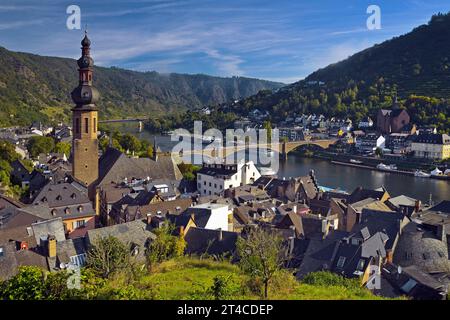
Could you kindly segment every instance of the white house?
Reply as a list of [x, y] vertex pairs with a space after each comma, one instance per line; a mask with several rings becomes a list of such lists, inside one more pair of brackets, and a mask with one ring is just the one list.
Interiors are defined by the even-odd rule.
[[197, 189], [200, 194], [204, 196], [209, 195], [223, 195], [224, 191], [228, 189], [252, 183], [258, 179], [261, 175], [260, 173], [252, 161], [246, 163], [234, 164], [205, 164], [197, 173]]
[[233, 231], [233, 211], [228, 208], [230, 207], [226, 204], [210, 203], [206, 203], [191, 207], [187, 209], [186, 214], [192, 214], [197, 227], [213, 230]]
[[372, 128], [374, 124], [373, 120], [369, 117], [365, 117], [367, 118], [364, 118], [360, 121], [358, 126], [360, 126], [358, 127], [362, 129], [365, 128]]
[[379, 148], [384, 149], [385, 147], [386, 140], [384, 136], [373, 133], [369, 133], [364, 136], [360, 137], [359, 136], [356, 140], [355, 146], [359, 152], [367, 153], [371, 153], [378, 149]]

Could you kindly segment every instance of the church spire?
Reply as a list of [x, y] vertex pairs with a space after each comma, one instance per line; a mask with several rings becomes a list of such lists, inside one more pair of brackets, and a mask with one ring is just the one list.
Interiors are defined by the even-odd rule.
[[87, 34], [87, 28], [85, 31], [85, 35], [81, 42], [81, 46], [82, 56], [78, 59], [77, 63], [79, 68], [78, 70], [79, 74], [79, 85], [72, 92], [72, 98], [75, 103], [77, 108], [90, 109], [96, 108], [95, 104], [98, 100], [99, 96], [98, 92], [93, 86], [93, 72], [94, 62], [90, 54], [90, 50], [91, 42]]

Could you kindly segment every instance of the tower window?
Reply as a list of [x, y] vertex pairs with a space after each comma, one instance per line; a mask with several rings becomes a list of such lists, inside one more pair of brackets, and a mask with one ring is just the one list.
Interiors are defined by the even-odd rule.
[[88, 129], [89, 123], [89, 119], [87, 118], [85, 118], [85, 133], [89, 133], [89, 129], [88, 131], [89, 127]]
[[75, 120], [75, 131], [76, 133], [80, 133], [80, 120], [81, 119], [77, 118]]
[[97, 123], [96, 118], [93, 118], [93, 132], [96, 133], [97, 131]]

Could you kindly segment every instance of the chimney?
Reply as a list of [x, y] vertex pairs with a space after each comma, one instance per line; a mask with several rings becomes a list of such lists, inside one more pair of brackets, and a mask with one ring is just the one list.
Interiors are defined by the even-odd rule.
[[26, 241], [22, 241], [20, 244], [20, 250], [28, 250], [29, 248], [28, 243]]
[[447, 242], [446, 235], [445, 225], [443, 224], [439, 224], [437, 228], [437, 235], [438, 239], [445, 243]]
[[51, 258], [55, 258], [57, 253], [56, 244], [56, 237], [53, 235], [49, 235], [48, 238], [47, 245], [48, 253], [48, 257]]
[[420, 200], [416, 200], [415, 205], [415, 212], [419, 212], [421, 207], [421, 202]]
[[217, 229], [219, 230], [218, 239], [218, 241], [222, 241], [223, 239], [223, 232], [221, 228]]

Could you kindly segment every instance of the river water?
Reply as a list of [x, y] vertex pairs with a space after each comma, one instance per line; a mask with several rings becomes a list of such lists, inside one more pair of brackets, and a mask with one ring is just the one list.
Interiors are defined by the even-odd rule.
[[[293, 153], [288, 155], [288, 159], [284, 161], [280, 159], [280, 164], [277, 176], [286, 178], [306, 175], [312, 170], [314, 170], [319, 183], [322, 186], [351, 192], [356, 188], [360, 186], [374, 189], [383, 186], [388, 190], [391, 196], [406, 195], [421, 200], [428, 204], [431, 195], [434, 203], [444, 200], [450, 200], [450, 181], [446, 181], [431, 179], [427, 179], [391, 173], [387, 173], [358, 168], [336, 165], [324, 160], [304, 158], [297, 154]], [[152, 141], [155, 136], [145, 131], [138, 133], [136, 128], [129, 125], [121, 125], [117, 130], [131, 132], [141, 139]], [[170, 136], [163, 136], [157, 135], [156, 138], [158, 145], [162, 151], [169, 151], [178, 142], [172, 142]]]

